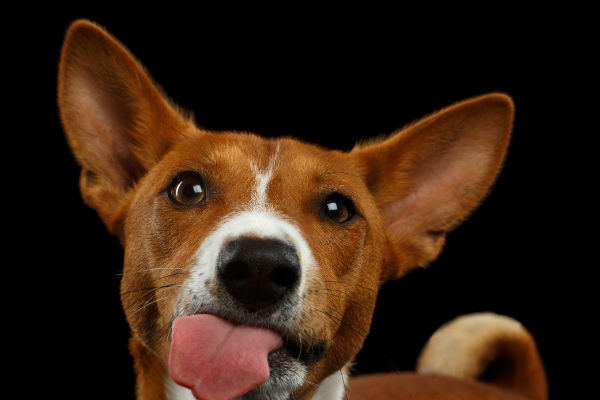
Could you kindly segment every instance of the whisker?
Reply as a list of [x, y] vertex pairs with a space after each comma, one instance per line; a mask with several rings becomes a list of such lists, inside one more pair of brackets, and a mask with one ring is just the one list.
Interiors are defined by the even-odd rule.
[[175, 295], [170, 295], [158, 299], [152, 300], [154, 301], [146, 302], [143, 306], [139, 308], [130, 315], [134, 315], [149, 306], [163, 300], [173, 298], [174, 296]]
[[157, 286], [133, 289], [119, 294], [121, 295], [125, 295], [137, 292], [139, 291], [148, 290], [148, 292], [143, 294], [144, 297], [151, 293], [152, 293], [158, 290], [175, 286], [182, 286], [179, 284], [174, 283], [171, 283], [163, 285], [156, 287]]
[[[185, 275], [185, 273], [181, 273], [177, 272], [179, 273], [175, 273], [159, 277], [154, 279], [148, 280], [148, 283], [151, 283], [156, 282], [163, 279], [179, 275]], [[136, 291], [139, 289], [135, 289], [131, 291]], [[150, 289], [154, 287], [151, 287], [147, 289]]]
[[140, 376], [140, 373], [143, 359], [146, 357], [146, 351], [147, 353], [146, 346], [142, 345], [139, 354], [138, 362], [137, 365], [136, 376]]
[[[135, 300], [132, 304], [125, 308], [125, 311], [128, 311], [132, 307], [138, 304], [148, 297], [148, 295], [161, 289], [176, 287], [182, 287], [185, 285], [177, 284], [167, 284], [169, 285], [164, 285], [155, 288], [151, 288], [148, 292], [143, 294], [140, 298]], [[176, 295], [170, 295], [168, 296], [150, 301], [151, 299], [146, 300], [146, 303], [131, 314], [133, 315], [144, 309], [152, 304], [165, 299], [170, 298]]]
[[300, 361], [300, 357], [302, 353], [302, 343], [303, 345], [302, 338], [302, 330], [300, 329], [298, 333], [299, 338], [298, 342], [300, 345], [300, 352], [299, 350], [297, 361]]
[[[415, 397], [411, 387], [408, 383], [403, 375], [399, 374], [399, 376], [403, 382], [405, 387], [409, 393], [411, 399], [416, 400], [416, 397]], [[397, 372], [399, 372], [398, 370]]]
[[[348, 400], [348, 396], [346, 383], [342, 369], [343, 369], [343, 366], [341, 366], [341, 368], [339, 370], [340, 376], [343, 384], [344, 390], [344, 397]], [[335, 353], [333, 353], [333, 354], [336, 359], [336, 361], [339, 365], [340, 363], [340, 362], [337, 354]]]
[[400, 371], [394, 363], [382, 349], [378, 346], [377, 346], [375, 342], [367, 337], [365, 339], [365, 343], [369, 344], [372, 347], [380, 354], [387, 363], [389, 363], [392, 368], [396, 373], [400, 373]]
[[[368, 344], [374, 348], [376, 352], [380, 354], [383, 358], [392, 368], [395, 372], [399, 373], [400, 371], [394, 363], [380, 347], [376, 345], [374, 341], [367, 336], [369, 330], [362, 330], [351, 324], [342, 320], [329, 312], [313, 307], [314, 310], [322, 313], [333, 320], [337, 321], [341, 324], [346, 324], [351, 331], [359, 335], [364, 338], [364, 343]], [[336, 310], [331, 309], [331, 312], [336, 312]]]
[[[131, 271], [127, 273], [130, 274], [143, 273], [155, 270], [182, 270], [182, 271], [186, 270], [185, 268], [169, 267], [159, 267], [155, 268], [151, 268], [135, 271]], [[115, 275], [123, 276], [125, 274], [123, 273], [119, 273]]]
[[[378, 292], [379, 291], [375, 290], [372, 288], [358, 284], [356, 284], [353, 286], [360, 288], [369, 292], [373, 294], [377, 294]], [[344, 282], [336, 280], [324, 280], [321, 282], [332, 283], [333, 283], [345, 286], [350, 286]]]
[[[346, 325], [353, 331], [361, 336], [365, 336], [368, 332], [368, 328], [366, 331], [362, 330], [362, 331], [358, 329], [358, 328], [347, 322], [344, 322], [342, 319], [337, 317], [326, 311], [319, 309], [315, 307], [312, 307], [314, 310], [322, 313], [333, 320]], [[341, 315], [342, 315], [339, 311], [331, 309], [332, 312], [336, 312]]]

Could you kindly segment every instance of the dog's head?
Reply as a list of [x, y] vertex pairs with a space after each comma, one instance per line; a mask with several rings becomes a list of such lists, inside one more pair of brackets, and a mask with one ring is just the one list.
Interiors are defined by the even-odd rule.
[[314, 392], [314, 385], [348, 365], [361, 347], [369, 328], [379, 284], [399, 277], [413, 267], [426, 265], [439, 254], [447, 234], [478, 204], [494, 180], [504, 156], [512, 124], [513, 104], [506, 95], [490, 94], [455, 104], [384, 139], [358, 144], [351, 152], [331, 151], [290, 138], [267, 139], [251, 134], [203, 131], [157, 89], [143, 68], [121, 44], [95, 24], [79, 20], [69, 28], [61, 57], [59, 77], [59, 101], [61, 116], [68, 141], [82, 169], [80, 187], [86, 204], [95, 209], [110, 231], [119, 237], [125, 250], [121, 300], [134, 337], [167, 366], [174, 319], [203, 313], [217, 316], [231, 325], [264, 327], [282, 337], [283, 346], [269, 355], [270, 380], [248, 394], [267, 392], [278, 398]]

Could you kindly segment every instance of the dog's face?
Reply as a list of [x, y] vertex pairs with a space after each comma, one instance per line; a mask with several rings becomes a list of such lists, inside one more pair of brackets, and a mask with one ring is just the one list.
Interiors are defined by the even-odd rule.
[[201, 313], [215, 314], [236, 323], [268, 327], [284, 336], [285, 347], [271, 356], [271, 364], [282, 368], [271, 368], [271, 378], [300, 385], [306, 380], [313, 382], [334, 372], [359, 349], [367, 333], [380, 280], [385, 248], [384, 227], [375, 202], [361, 176], [362, 170], [342, 153], [328, 151], [290, 139], [267, 140], [257, 136], [225, 133], [211, 134], [192, 129], [137, 185], [125, 218], [125, 264], [122, 285], [122, 300], [132, 329], [146, 345], [167, 358], [171, 322], [176, 317]]
[[512, 103], [505, 95], [489, 95], [464, 102], [437, 113], [386, 139], [361, 145], [350, 152], [331, 151], [289, 138], [265, 139], [255, 135], [201, 130], [166, 100], [134, 58], [101, 28], [86, 22], [76, 22], [69, 30], [62, 54], [59, 81], [59, 104], [67, 138], [82, 168], [80, 185], [86, 203], [96, 210], [111, 232], [118, 235], [125, 249], [121, 300], [134, 337], [167, 365], [173, 321], [178, 317], [210, 313], [237, 325], [265, 327], [282, 336], [284, 346], [269, 354], [270, 380], [247, 394], [247, 398], [284, 398], [311, 394], [316, 384], [351, 363], [368, 332], [379, 285], [435, 258], [444, 243], [445, 233], [457, 225], [480, 201], [495, 177], [504, 155], [512, 122]]

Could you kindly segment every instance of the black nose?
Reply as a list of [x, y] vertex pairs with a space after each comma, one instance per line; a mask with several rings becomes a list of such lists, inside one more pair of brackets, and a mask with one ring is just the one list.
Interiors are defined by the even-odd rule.
[[218, 258], [217, 267], [219, 278], [231, 296], [252, 312], [265, 308], [278, 302], [287, 293], [292, 291], [299, 282], [300, 274], [300, 265], [294, 247], [275, 239], [246, 238], [234, 239], [227, 243], [221, 251]]

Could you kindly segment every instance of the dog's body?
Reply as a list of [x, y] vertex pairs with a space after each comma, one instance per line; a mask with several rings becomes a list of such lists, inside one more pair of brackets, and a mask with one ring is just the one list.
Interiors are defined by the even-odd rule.
[[[158, 91], [144, 70], [123, 46], [95, 24], [80, 20], [71, 26], [64, 44], [59, 73], [59, 102], [65, 133], [82, 169], [80, 185], [86, 203], [96, 210], [110, 231], [119, 237], [125, 249], [122, 301], [132, 333], [130, 348], [137, 367], [137, 392], [140, 399], [278, 399], [432, 399], [451, 398], [448, 393], [464, 399], [546, 399], [545, 375], [533, 340], [518, 323], [498, 316], [478, 315], [456, 321], [435, 335], [421, 356], [419, 371], [427, 374], [378, 375], [347, 380], [348, 370], [368, 331], [379, 285], [433, 260], [440, 253], [446, 233], [462, 221], [484, 196], [502, 164], [512, 125], [513, 104], [506, 95], [493, 94], [471, 99], [445, 109], [385, 139], [363, 144], [348, 152], [330, 151], [289, 138], [265, 139], [255, 135], [228, 132], [214, 133], [199, 129]], [[494, 385], [472, 382], [499, 359], [508, 364], [488, 378]]]

